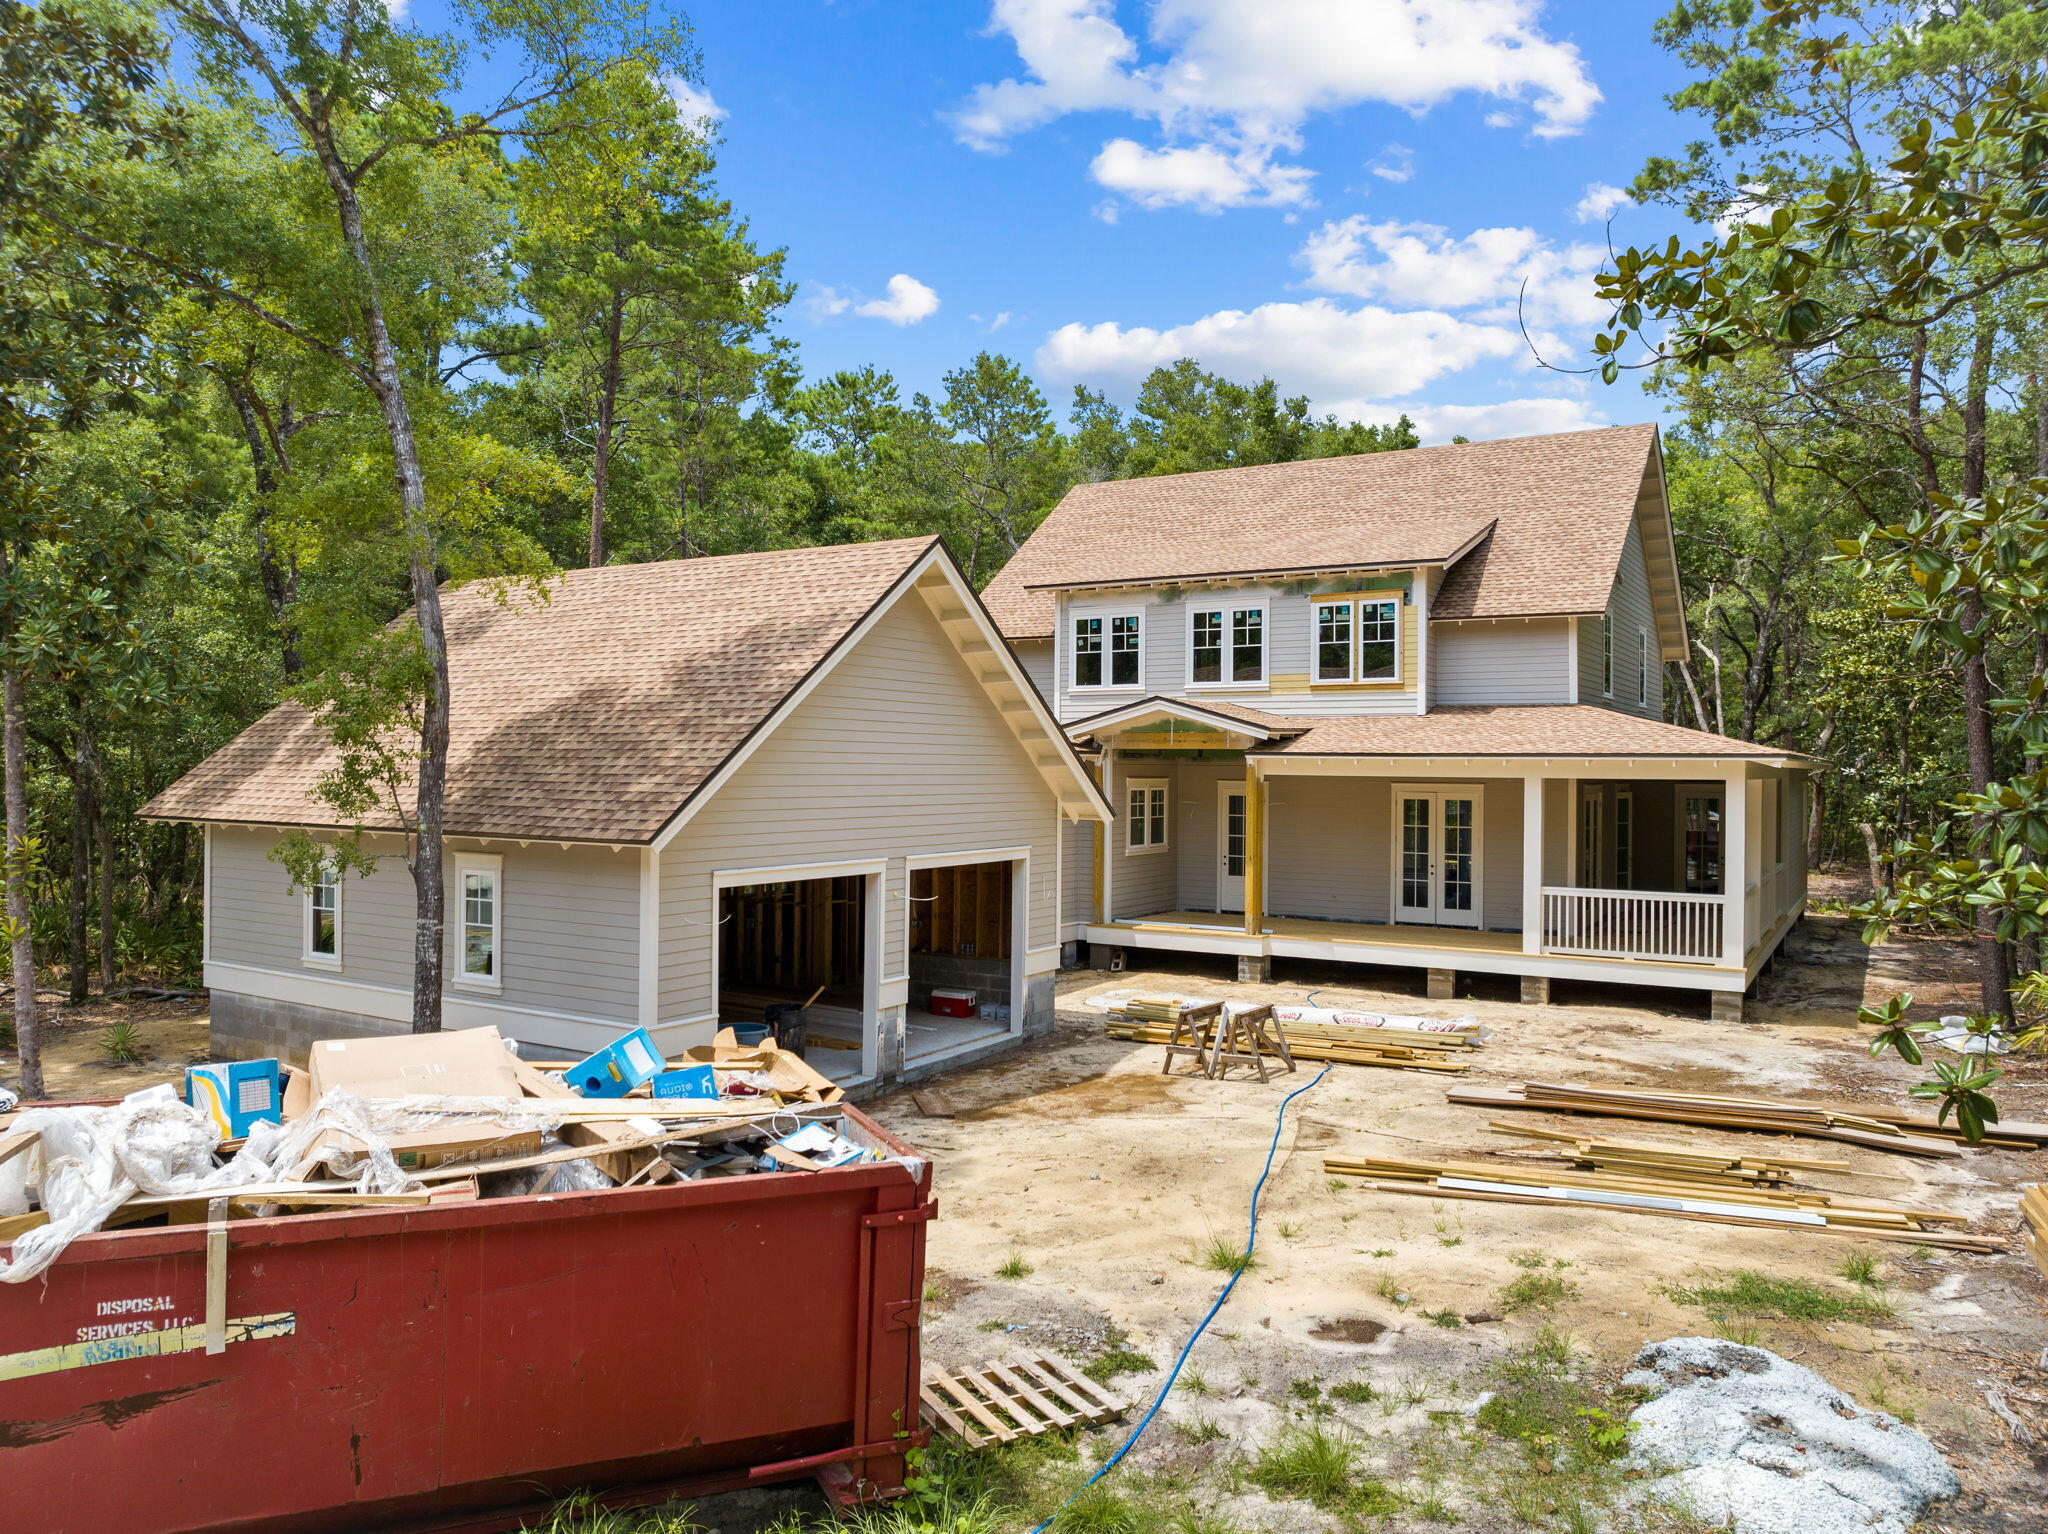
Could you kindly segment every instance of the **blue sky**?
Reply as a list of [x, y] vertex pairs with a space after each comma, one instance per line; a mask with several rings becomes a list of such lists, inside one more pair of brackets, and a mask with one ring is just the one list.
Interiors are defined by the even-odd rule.
[[1322, 408], [1367, 421], [1411, 413], [1429, 438], [1501, 436], [1650, 418], [1656, 407], [1631, 380], [1610, 389], [1536, 368], [1516, 323], [1515, 291], [1529, 280], [1529, 314], [1551, 357], [1574, 361], [1599, 314], [1589, 283], [1608, 233], [1624, 244], [1671, 233], [1672, 215], [1615, 200], [1649, 153], [1674, 152], [1698, 127], [1674, 117], [1661, 99], [1682, 77], [1649, 34], [1662, 5], [1595, 0], [702, 0], [689, 7], [721, 143], [721, 184], [765, 244], [784, 246], [801, 293], [786, 323], [811, 374], [872, 362], [923, 390], [984, 346], [1022, 360], [1062, 416], [1075, 382], [1127, 397], [1150, 366], [1183, 354], [1236, 378], [1268, 374]]

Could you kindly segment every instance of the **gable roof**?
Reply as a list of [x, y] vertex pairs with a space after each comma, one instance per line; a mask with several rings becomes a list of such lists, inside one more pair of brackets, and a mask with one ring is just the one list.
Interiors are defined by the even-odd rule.
[[[940, 566], [970, 604], [973, 598], [935, 538], [912, 539], [573, 570], [551, 580], [545, 603], [524, 596], [507, 607], [477, 584], [443, 594], [451, 679], [451, 738], [445, 824], [447, 834], [627, 844], [648, 842], [821, 671], [919, 574]], [[315, 789], [339, 759], [325, 729], [303, 705], [281, 704], [142, 808], [147, 818], [299, 826], [343, 824]], [[1042, 727], [1082, 785], [1087, 778], [1041, 704]], [[1093, 789], [1078, 787], [1061, 798], [1083, 802]], [[365, 824], [391, 830], [398, 822], [389, 816]]]
[[1430, 614], [1442, 620], [1603, 612], [1645, 478], [1656, 457], [1656, 427], [1632, 426], [1097, 483], [1071, 490], [984, 591], [984, 599], [1009, 639], [1050, 637], [1056, 588], [1299, 575], [1402, 565], [1450, 565]]

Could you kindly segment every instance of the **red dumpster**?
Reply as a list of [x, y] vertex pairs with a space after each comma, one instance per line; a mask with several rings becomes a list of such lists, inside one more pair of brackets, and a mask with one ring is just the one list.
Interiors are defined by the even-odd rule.
[[[918, 1430], [919, 1324], [930, 1167], [889, 1162], [632, 1188], [228, 1222], [213, 1325], [209, 1325], [207, 1226], [111, 1231], [77, 1240], [41, 1279], [0, 1287], [0, 1529], [67, 1534], [169, 1534], [172, 1530], [489, 1532], [515, 1526], [570, 1490], [590, 1487], [618, 1506], [815, 1475], [842, 1503], [899, 1494]], [[861, 1114], [846, 1112], [884, 1146], [912, 1154]]]

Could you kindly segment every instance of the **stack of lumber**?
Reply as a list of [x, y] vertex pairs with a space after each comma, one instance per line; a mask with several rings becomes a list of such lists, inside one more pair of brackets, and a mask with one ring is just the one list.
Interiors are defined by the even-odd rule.
[[1017, 1354], [1006, 1362], [992, 1362], [973, 1370], [929, 1373], [923, 1381], [921, 1393], [923, 1419], [950, 1431], [973, 1449], [1072, 1426], [1104, 1423], [1131, 1409], [1127, 1398], [1078, 1372], [1051, 1354], [1036, 1351]]
[[1449, 1101], [1475, 1106], [1568, 1112], [1761, 1131], [1842, 1141], [1890, 1151], [1933, 1157], [1955, 1157], [1962, 1153], [1949, 1139], [1908, 1132], [1898, 1124], [1871, 1113], [1763, 1099], [1526, 1081], [1517, 1088], [1460, 1087], [1449, 1090]]
[[1180, 1020], [1185, 1012], [1220, 1008], [1220, 1004], [1195, 1002], [1184, 998], [1168, 996], [1158, 997], [1133, 996], [1114, 1009], [1111, 1014], [1114, 1018], [1134, 1022], [1170, 1024]]
[[[1469, 1046], [1460, 1036], [1377, 1028], [1344, 1028], [1327, 1026], [1304, 1035], [1297, 1032], [1298, 1025], [1287, 1025], [1286, 1034], [1291, 1053], [1298, 1060], [1329, 1061], [1348, 1064], [1459, 1072], [1468, 1069], [1468, 1061], [1454, 1057]], [[1108, 1036], [1118, 1039], [1163, 1044], [1170, 1042], [1173, 1032], [1171, 1023], [1138, 1021], [1112, 1014], [1107, 1024]]]
[[1470, 1162], [1439, 1163], [1333, 1156], [1324, 1160], [1327, 1173], [1363, 1179], [1366, 1187], [1380, 1191], [1505, 1202], [1563, 1205], [1762, 1227], [1786, 1228], [1908, 1242], [1982, 1253], [2003, 1249], [1997, 1239], [1958, 1234], [1942, 1228], [1966, 1222], [1967, 1216], [1856, 1199], [1815, 1189], [1759, 1187], [1731, 1175], [1717, 1180], [1696, 1167], [1690, 1177], [1674, 1177], [1652, 1172], [1589, 1172]]
[[1782, 1187], [1792, 1182], [1797, 1171], [1848, 1171], [1848, 1161], [1789, 1157], [1776, 1154], [1753, 1156], [1697, 1148], [1689, 1144], [1590, 1138], [1561, 1131], [1497, 1122], [1488, 1125], [1497, 1131], [1569, 1145], [1568, 1159], [1589, 1170], [1655, 1176], [1713, 1186], [1750, 1185], [1761, 1187]]
[[2022, 1187], [2019, 1207], [2022, 1218], [2021, 1238], [2027, 1252], [2036, 1266], [2044, 1275], [2048, 1275], [2048, 1189], [2035, 1184]]

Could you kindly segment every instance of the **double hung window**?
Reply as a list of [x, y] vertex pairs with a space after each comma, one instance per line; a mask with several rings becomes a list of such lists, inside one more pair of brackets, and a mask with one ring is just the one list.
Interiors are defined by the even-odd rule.
[[1141, 671], [1142, 618], [1138, 613], [1080, 615], [1071, 620], [1072, 687], [1076, 689], [1136, 688], [1140, 685]]
[[1163, 848], [1168, 842], [1168, 785], [1164, 779], [1133, 779], [1127, 783], [1127, 847], [1133, 851]]
[[1266, 682], [1266, 610], [1263, 604], [1197, 606], [1191, 610], [1191, 684], [1195, 686], [1260, 686]]
[[1400, 638], [1402, 598], [1391, 596], [1313, 603], [1313, 681], [1321, 683], [1398, 680], [1401, 674]]

